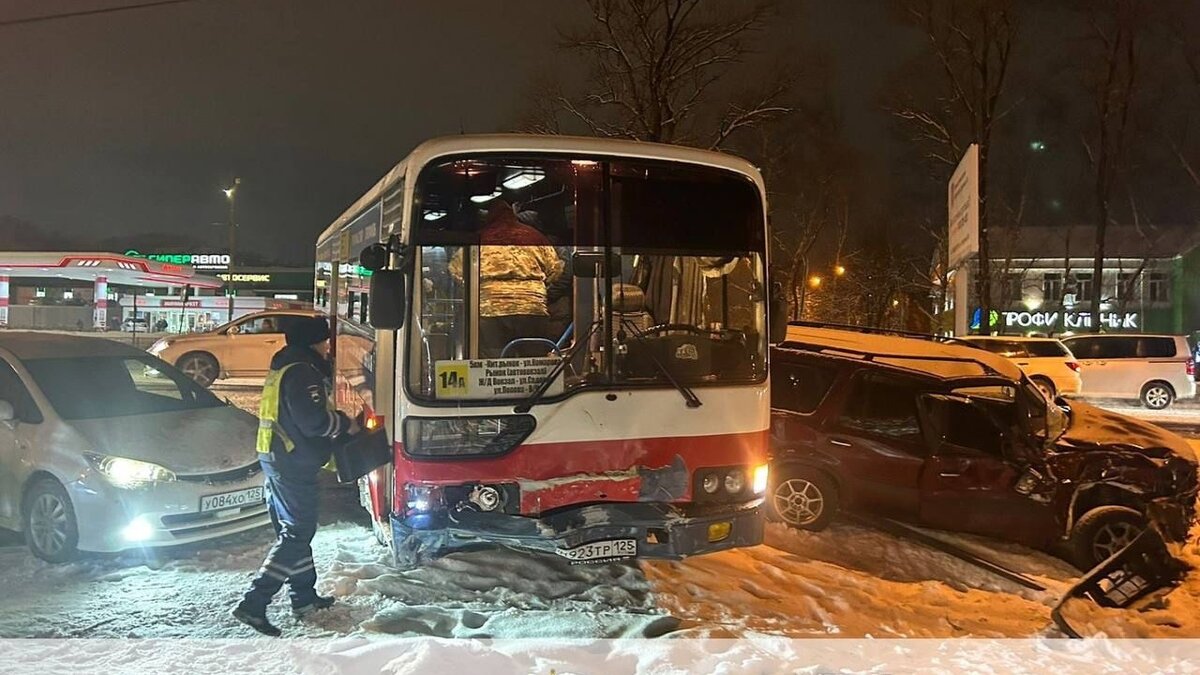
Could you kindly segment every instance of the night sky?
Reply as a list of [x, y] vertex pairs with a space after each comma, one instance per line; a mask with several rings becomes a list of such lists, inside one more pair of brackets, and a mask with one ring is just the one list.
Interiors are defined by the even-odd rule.
[[[520, 115], [530, 76], [558, 57], [556, 27], [584, 17], [582, 2], [558, 0], [402, 2], [398, 0], [196, 0], [191, 3], [0, 28], [0, 216], [15, 216], [53, 233], [105, 237], [152, 232], [181, 234], [222, 245], [227, 204], [220, 190], [236, 174], [242, 178], [240, 245], [270, 257], [302, 263], [310, 258], [314, 236], [418, 142], [436, 135], [510, 130]], [[915, 49], [911, 32], [890, 22], [881, 0], [794, 3], [767, 41], [823, 43], [834, 59], [839, 103], [852, 136], [862, 148], [888, 148], [888, 121], [877, 105], [878, 90], [890, 70]], [[0, 0], [0, 20], [128, 4], [134, 0]]]

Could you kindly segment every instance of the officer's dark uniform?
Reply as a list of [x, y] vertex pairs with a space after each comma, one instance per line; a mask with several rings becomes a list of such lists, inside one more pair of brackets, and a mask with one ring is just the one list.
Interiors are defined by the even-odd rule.
[[330, 461], [334, 440], [352, 427], [350, 419], [333, 408], [330, 392], [331, 365], [312, 347], [329, 339], [329, 326], [322, 318], [298, 319], [286, 332], [287, 346], [273, 357], [260, 408], [259, 457], [265, 478], [269, 513], [278, 538], [241, 602], [234, 611], [234, 616], [259, 631], [276, 636], [280, 632], [266, 620], [266, 607], [286, 581], [293, 610], [298, 616], [331, 605], [331, 599], [318, 596], [315, 590], [316, 575], [311, 546], [318, 520], [318, 472]]

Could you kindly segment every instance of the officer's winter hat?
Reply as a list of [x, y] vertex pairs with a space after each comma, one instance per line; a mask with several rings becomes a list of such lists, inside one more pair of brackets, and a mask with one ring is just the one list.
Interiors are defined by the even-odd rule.
[[328, 323], [324, 318], [316, 317], [305, 317], [294, 320], [284, 333], [288, 345], [306, 347], [311, 346], [330, 339], [330, 331]]

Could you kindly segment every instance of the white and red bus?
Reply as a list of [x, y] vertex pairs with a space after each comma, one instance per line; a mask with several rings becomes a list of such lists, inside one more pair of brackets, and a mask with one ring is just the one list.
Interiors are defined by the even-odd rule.
[[762, 177], [751, 164], [725, 154], [660, 144], [563, 136], [465, 135], [432, 140], [418, 146], [331, 225], [318, 239], [316, 304], [336, 325], [334, 349], [339, 403], [382, 419], [394, 447], [394, 461], [360, 481], [362, 501], [399, 565], [408, 566], [460, 547], [489, 543], [555, 553], [577, 562], [643, 557], [675, 558], [761, 543], [769, 426], [766, 207]]

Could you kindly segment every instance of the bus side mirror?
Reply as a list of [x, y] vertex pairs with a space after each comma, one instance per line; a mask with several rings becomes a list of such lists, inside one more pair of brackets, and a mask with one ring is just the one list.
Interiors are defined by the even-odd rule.
[[777, 344], [786, 340], [786, 336], [788, 324], [789, 304], [781, 282], [771, 282], [769, 286], [768, 299], [769, 339], [770, 344]]
[[398, 330], [404, 326], [407, 309], [405, 272], [401, 270], [384, 270], [373, 271], [370, 283], [370, 321], [375, 328], [383, 330]]

